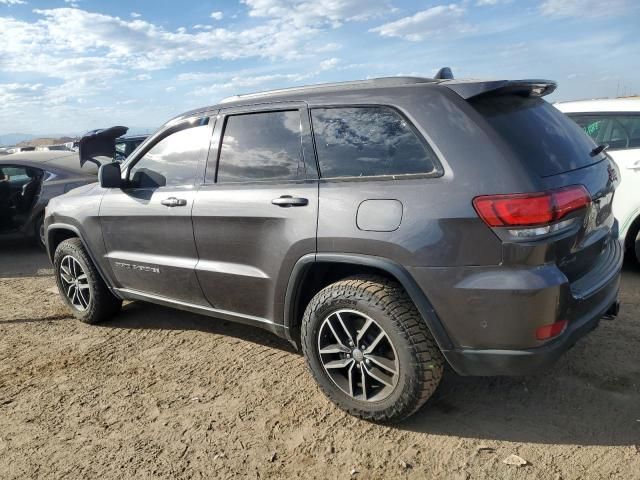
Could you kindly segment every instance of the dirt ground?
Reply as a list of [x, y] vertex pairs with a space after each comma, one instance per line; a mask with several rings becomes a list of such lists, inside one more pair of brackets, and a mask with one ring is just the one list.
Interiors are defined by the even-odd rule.
[[[606, 322], [566, 354], [552, 370], [526, 378], [462, 378], [448, 371], [436, 395], [413, 417], [394, 428], [363, 422], [344, 414], [327, 401], [308, 375], [303, 359], [284, 342], [267, 333], [221, 321], [144, 304], [129, 304], [117, 318], [101, 326], [86, 326], [72, 319], [55, 293], [50, 267], [44, 254], [20, 243], [0, 243], [0, 479], [47, 478], [129, 479], [166, 478], [272, 478], [373, 479], [377, 478], [530, 479], [640, 479], [640, 268], [626, 265], [621, 296], [622, 314], [615, 322]], [[502, 461], [513, 453], [529, 462], [524, 468], [508, 465]]]

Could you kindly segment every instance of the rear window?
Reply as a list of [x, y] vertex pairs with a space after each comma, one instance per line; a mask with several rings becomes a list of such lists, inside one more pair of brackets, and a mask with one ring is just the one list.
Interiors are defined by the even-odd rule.
[[602, 156], [591, 157], [590, 152], [596, 145], [576, 123], [545, 101], [537, 97], [523, 97], [512, 95], [492, 96], [471, 100], [471, 104], [497, 132], [519, 158], [530, 166], [542, 177], [550, 176], [585, 167], [602, 160]]

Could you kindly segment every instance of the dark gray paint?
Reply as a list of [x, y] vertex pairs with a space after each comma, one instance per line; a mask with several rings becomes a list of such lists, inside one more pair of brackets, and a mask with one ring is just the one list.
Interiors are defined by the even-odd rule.
[[[603, 266], [597, 264], [616, 241], [617, 228], [609, 206], [616, 183], [608, 158], [579, 170], [543, 179], [530, 169], [462, 97], [440, 83], [395, 80], [380, 86], [370, 82], [359, 85], [295, 90], [240, 99], [179, 116], [145, 142], [123, 166], [123, 174], [165, 131], [186, 118], [207, 115], [217, 117], [207, 164], [202, 160], [192, 192], [183, 192], [189, 203], [182, 213], [161, 209], [158, 202], [170, 194], [159, 189], [145, 200], [98, 188], [52, 201], [47, 222], [50, 232], [66, 223], [76, 229], [100, 266], [108, 285], [122, 298], [141, 299], [260, 326], [292, 339], [291, 331], [299, 321], [293, 303], [299, 296], [301, 282], [310, 267], [325, 262], [377, 268], [396, 278], [410, 294], [450, 363], [459, 373], [494, 374], [525, 372], [526, 366], [544, 362], [538, 356], [569, 347], [566, 341], [543, 345], [535, 339], [535, 328], [562, 319], [569, 319], [571, 339], [595, 321], [616, 299], [621, 258], [614, 251]], [[434, 149], [442, 166], [442, 176], [424, 175], [346, 179], [317, 180], [316, 161], [307, 107], [339, 105], [388, 105], [402, 112]], [[306, 179], [292, 182], [254, 182], [243, 184], [205, 183], [215, 165], [224, 114], [285, 108], [300, 109]], [[586, 219], [571, 231], [539, 241], [512, 243], [499, 229], [491, 230], [478, 218], [471, 201], [476, 195], [536, 191], [574, 184], [584, 184], [595, 201]], [[358, 210], [363, 203], [377, 200], [392, 201], [402, 204], [402, 219], [397, 229], [359, 229]], [[159, 268], [161, 273], [130, 278], [112, 266], [116, 256], [140, 265]], [[597, 290], [584, 299], [571, 290], [596, 267], [602, 271]], [[306, 206], [282, 208], [270, 202], [284, 194], [309, 199]], [[481, 355], [486, 369], [471, 369], [467, 360]], [[533, 358], [521, 366], [522, 353]]]

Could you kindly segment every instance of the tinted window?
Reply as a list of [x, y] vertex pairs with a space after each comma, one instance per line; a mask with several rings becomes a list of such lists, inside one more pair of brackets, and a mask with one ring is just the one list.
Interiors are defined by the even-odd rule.
[[598, 144], [608, 144], [611, 149], [640, 148], [640, 115], [610, 114], [569, 114], [570, 117], [580, 125], [589, 136]]
[[205, 120], [201, 121], [199, 126], [191, 127], [173, 133], [158, 142], [130, 169], [129, 178], [134, 186], [147, 187], [190, 185], [194, 183], [198, 163], [207, 153], [210, 141], [211, 131], [207, 125]]
[[[226, 120], [219, 161], [217, 181], [221, 183], [228, 182], [271, 180], [292, 180], [304, 177], [304, 165], [302, 157], [301, 128], [299, 111], [265, 112], [229, 116]], [[208, 172], [212, 177], [214, 172]]]
[[387, 107], [351, 107], [347, 108], [321, 108], [312, 110], [313, 127], [320, 169], [322, 177], [350, 177], [434, 173], [438, 164], [434, 154], [418, 136], [406, 120], [395, 111]]
[[524, 97], [513, 95], [502, 95], [475, 99], [470, 102], [508, 145], [519, 160], [528, 164], [541, 176], [549, 176], [584, 167], [602, 160], [602, 156], [591, 157], [590, 152], [595, 146], [594, 142], [573, 122], [561, 112], [539, 97]]

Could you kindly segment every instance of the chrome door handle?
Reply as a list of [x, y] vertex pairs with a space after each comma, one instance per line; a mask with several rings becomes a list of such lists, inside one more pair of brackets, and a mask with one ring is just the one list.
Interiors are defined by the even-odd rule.
[[185, 199], [181, 199], [174, 197], [169, 197], [171, 198], [163, 199], [161, 202], [162, 205], [169, 207], [186, 206], [187, 204], [187, 200]]
[[303, 206], [309, 205], [308, 199], [299, 197], [293, 197], [290, 195], [284, 195], [280, 197], [273, 199], [271, 203], [274, 205], [282, 207]]

